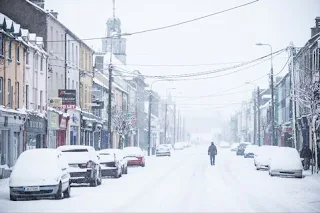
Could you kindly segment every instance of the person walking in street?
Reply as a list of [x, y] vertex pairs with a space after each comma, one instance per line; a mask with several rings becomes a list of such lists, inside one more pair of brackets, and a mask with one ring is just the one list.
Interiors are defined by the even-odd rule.
[[312, 157], [312, 153], [311, 149], [306, 145], [308, 144], [304, 144], [304, 145], [300, 153], [300, 157], [303, 158], [303, 162], [304, 170], [309, 170], [310, 166], [310, 161]]
[[215, 165], [215, 155], [217, 155], [217, 148], [213, 142], [212, 142], [208, 149], [208, 154], [210, 157], [210, 161], [211, 165]]

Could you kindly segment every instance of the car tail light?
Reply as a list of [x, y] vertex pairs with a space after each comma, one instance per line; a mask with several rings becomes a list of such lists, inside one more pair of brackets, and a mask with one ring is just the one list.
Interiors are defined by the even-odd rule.
[[90, 160], [90, 161], [87, 162], [87, 168], [93, 168], [94, 166], [94, 162]]

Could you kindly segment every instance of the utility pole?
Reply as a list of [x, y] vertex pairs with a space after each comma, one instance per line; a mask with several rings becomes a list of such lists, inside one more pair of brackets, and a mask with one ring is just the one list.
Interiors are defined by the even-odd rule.
[[166, 100], [165, 109], [165, 123], [164, 138], [164, 144], [168, 143], [167, 142], [167, 109], [168, 105]]
[[[111, 129], [112, 121], [111, 123], [112, 117], [111, 118], [112, 114], [111, 112], [112, 106], [112, 65], [110, 62], [109, 67], [109, 85], [108, 102], [108, 135], [109, 139], [108, 148], [113, 148], [112, 145], [112, 134]], [[112, 53], [113, 52], [109, 53], [112, 54]]]
[[257, 87], [257, 112], [258, 110], [257, 115], [258, 113], [257, 118], [257, 125], [258, 129], [257, 127], [258, 130], [257, 131], [258, 145], [261, 146], [261, 138], [260, 121], [261, 117], [260, 116], [260, 99], [261, 101], [260, 96], [260, 89], [258, 85]]
[[174, 104], [174, 135], [173, 142], [175, 145], [176, 141], [176, 104]]
[[[255, 94], [253, 99], [254, 103], [254, 144], [257, 144], [257, 100], [255, 96]], [[255, 92], [257, 92], [256, 90]]]
[[151, 152], [151, 110], [152, 94], [152, 90], [150, 90], [149, 99], [148, 117], [148, 156], [150, 156]]
[[295, 81], [294, 64], [294, 54], [293, 52], [294, 50], [292, 46], [290, 48], [291, 66], [289, 66], [289, 69], [291, 69], [291, 94], [292, 112], [292, 121], [293, 139], [293, 144], [296, 149], [297, 147], [297, 143], [296, 126], [296, 109], [295, 92]]

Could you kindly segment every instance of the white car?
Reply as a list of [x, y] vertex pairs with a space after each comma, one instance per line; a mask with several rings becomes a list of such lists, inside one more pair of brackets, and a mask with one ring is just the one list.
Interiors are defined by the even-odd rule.
[[99, 162], [99, 158], [100, 158], [98, 154], [93, 147], [89, 146], [77, 145], [66, 145], [56, 148], [61, 151], [65, 154], [67, 160], [70, 167], [71, 183], [88, 183], [95, 188], [97, 185], [101, 185], [101, 168]]
[[156, 155], [157, 157], [160, 156], [171, 156], [172, 147], [170, 143], [170, 145], [168, 144], [161, 144], [157, 147], [156, 151]]
[[258, 147], [255, 153], [254, 160], [254, 165], [255, 165], [257, 170], [264, 169], [268, 169], [271, 160], [272, 154], [274, 154], [279, 147], [278, 146], [274, 146], [264, 145], [259, 147]]
[[230, 150], [233, 151], [237, 151], [237, 149], [239, 145], [239, 143], [233, 143], [231, 146]]
[[184, 148], [183, 143], [181, 142], [176, 142], [174, 145], [174, 149], [177, 150], [183, 150]]
[[101, 172], [103, 177], [106, 176], [111, 176], [117, 178], [121, 177], [123, 173], [124, 174], [128, 174], [127, 161], [124, 155], [123, 150], [119, 149], [103, 149], [98, 152], [100, 157]]
[[69, 167], [67, 161], [61, 152], [55, 149], [31, 149], [23, 152], [19, 157], [14, 167], [9, 180], [10, 196], [10, 200], [15, 201], [20, 198], [39, 197], [54, 197], [55, 199], [70, 198], [70, 180]]
[[254, 155], [256, 151], [259, 146], [255, 145], [249, 145], [245, 148], [244, 153], [244, 158], [254, 158]]
[[296, 149], [288, 147], [280, 147], [276, 150], [275, 154], [272, 155], [270, 164], [269, 169], [269, 175], [272, 176], [293, 176], [297, 178], [302, 178], [303, 176], [302, 171], [303, 173], [303, 168], [299, 153]]

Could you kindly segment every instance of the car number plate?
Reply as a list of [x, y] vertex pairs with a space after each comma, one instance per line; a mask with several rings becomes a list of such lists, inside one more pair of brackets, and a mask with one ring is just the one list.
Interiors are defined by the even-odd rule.
[[38, 186], [34, 186], [30, 187], [24, 187], [24, 190], [29, 192], [36, 191], [40, 191], [40, 187]]

